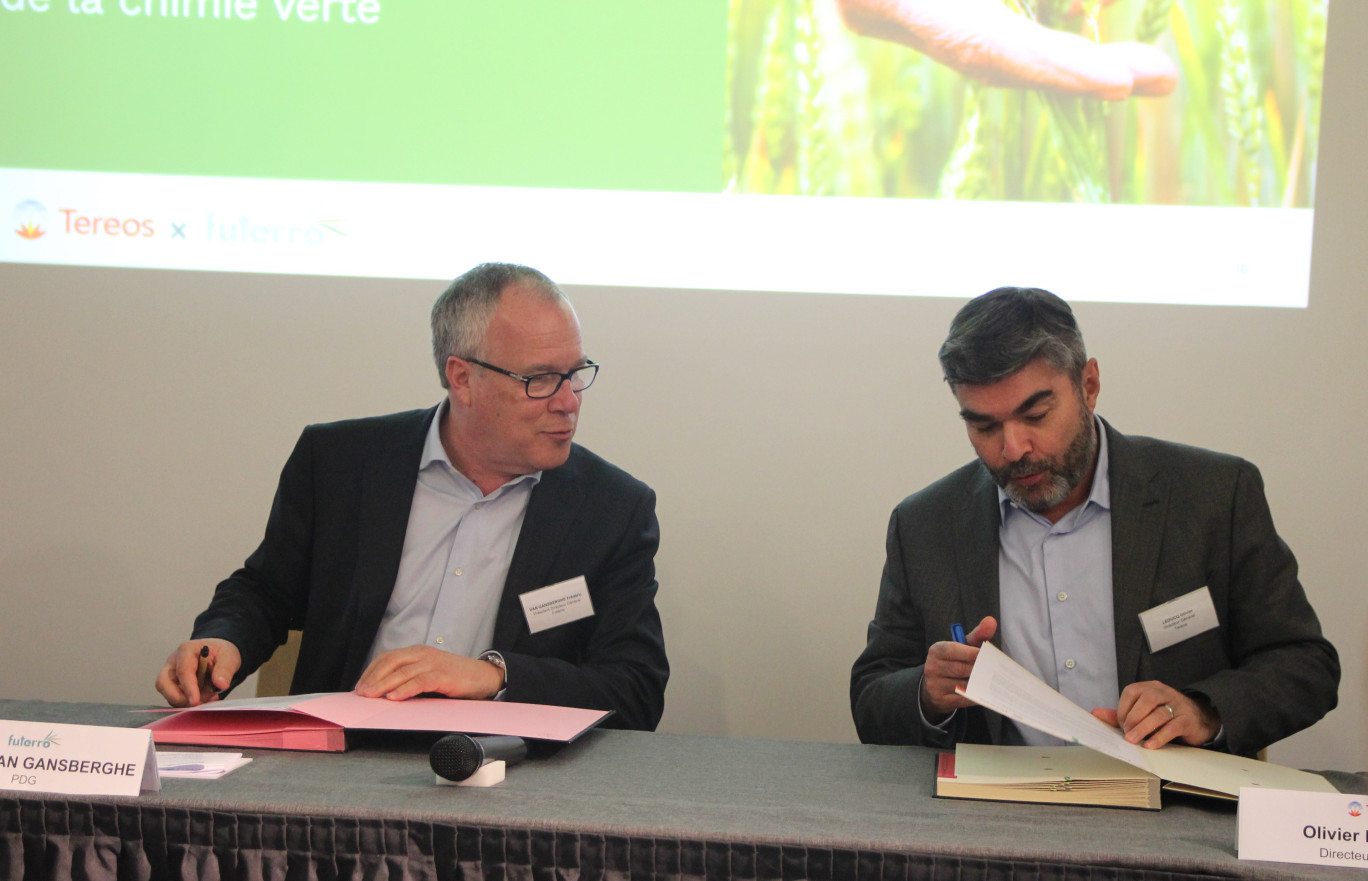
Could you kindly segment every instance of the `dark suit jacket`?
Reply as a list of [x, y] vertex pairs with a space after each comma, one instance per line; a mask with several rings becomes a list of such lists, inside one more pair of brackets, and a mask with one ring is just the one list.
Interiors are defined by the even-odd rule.
[[[1150, 679], [1206, 696], [1220, 714], [1229, 751], [1248, 755], [1315, 722], [1336, 705], [1339, 671], [1336, 651], [1321, 635], [1319, 623], [1298, 580], [1295, 558], [1274, 530], [1258, 470], [1245, 460], [1192, 447], [1120, 434], [1104, 423], [1109, 445], [1112, 511], [1113, 597], [1119, 686]], [[977, 460], [904, 500], [892, 513], [880, 593], [866, 648], [852, 669], [852, 712], [862, 742], [948, 746], [953, 742], [1003, 743], [1005, 719], [978, 707], [959, 712], [947, 735], [922, 728], [918, 707], [918, 688], [930, 644], [948, 639], [952, 622], [972, 627], [987, 615], [999, 617], [998, 570], [999, 506], [996, 485]], [[1149, 651], [1137, 613], [1205, 586], [1209, 587], [1221, 626], [1153, 654]]]
[[[425, 437], [437, 408], [307, 427], [282, 471], [263, 542], [239, 570], [218, 586], [208, 609], [196, 619], [192, 638], [220, 637], [237, 644], [244, 659], [238, 682], [267, 660], [291, 628], [304, 631], [291, 693], [351, 690], [359, 678], [395, 583]], [[492, 648], [502, 653], [507, 663], [507, 700], [615, 710], [606, 725], [652, 731], [661, 717], [668, 671], [660, 619], [653, 600], [657, 590], [653, 560], [659, 541], [651, 488], [583, 448], [574, 446], [566, 465], [545, 472], [531, 494], [498, 611]], [[518, 594], [581, 575], [586, 576], [595, 615], [531, 635]]]

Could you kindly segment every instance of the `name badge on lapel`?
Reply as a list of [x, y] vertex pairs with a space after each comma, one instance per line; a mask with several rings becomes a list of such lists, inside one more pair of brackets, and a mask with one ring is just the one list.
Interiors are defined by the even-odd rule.
[[519, 598], [522, 604], [530, 632], [535, 633], [591, 616], [594, 612], [586, 580], [582, 575], [555, 584], [521, 594]]
[[1208, 586], [1198, 589], [1138, 614], [1151, 652], [1157, 652], [1204, 632], [1218, 627], [1219, 623]]

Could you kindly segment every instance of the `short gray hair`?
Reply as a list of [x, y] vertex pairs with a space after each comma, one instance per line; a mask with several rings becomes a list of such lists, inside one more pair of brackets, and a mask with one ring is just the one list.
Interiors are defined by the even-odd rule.
[[952, 321], [949, 334], [938, 354], [946, 381], [954, 388], [960, 385], [986, 385], [1010, 376], [1037, 358], [1042, 358], [1051, 366], [1068, 374], [1076, 386], [1081, 383], [1087, 355], [1082, 335], [1069, 305], [1056, 295], [1040, 288], [1001, 287], [973, 299], [960, 310]]
[[488, 326], [505, 289], [514, 284], [528, 282], [548, 300], [565, 300], [565, 295], [550, 278], [533, 268], [517, 264], [489, 262], [474, 267], [455, 279], [439, 297], [432, 308], [431, 319], [433, 354], [443, 388], [449, 387], [444, 368], [449, 357], [476, 358], [480, 356]]

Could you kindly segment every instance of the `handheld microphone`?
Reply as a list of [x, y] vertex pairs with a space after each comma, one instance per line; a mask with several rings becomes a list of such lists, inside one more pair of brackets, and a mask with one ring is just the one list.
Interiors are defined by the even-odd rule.
[[434, 744], [430, 751], [430, 764], [433, 771], [439, 776], [447, 780], [459, 782], [471, 777], [480, 767], [489, 762], [502, 760], [510, 766], [522, 760], [527, 754], [526, 742], [521, 737], [504, 735], [474, 737], [464, 734], [453, 734], [443, 737]]

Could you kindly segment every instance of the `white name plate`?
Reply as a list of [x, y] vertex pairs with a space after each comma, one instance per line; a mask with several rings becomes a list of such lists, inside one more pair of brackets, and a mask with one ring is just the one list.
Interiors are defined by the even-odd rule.
[[135, 795], [161, 790], [151, 730], [79, 725], [0, 720], [0, 789], [81, 795]]
[[1140, 613], [1139, 618], [1151, 651], [1155, 653], [1199, 634], [1218, 627], [1219, 623], [1209, 587], [1204, 586], [1184, 595]]
[[1368, 795], [1333, 794], [1241, 787], [1239, 795], [1238, 822], [1238, 858], [1244, 859], [1318, 865], [1368, 867]]
[[555, 584], [521, 594], [520, 598], [531, 634], [591, 616], [594, 612], [586, 580], [582, 575]]

